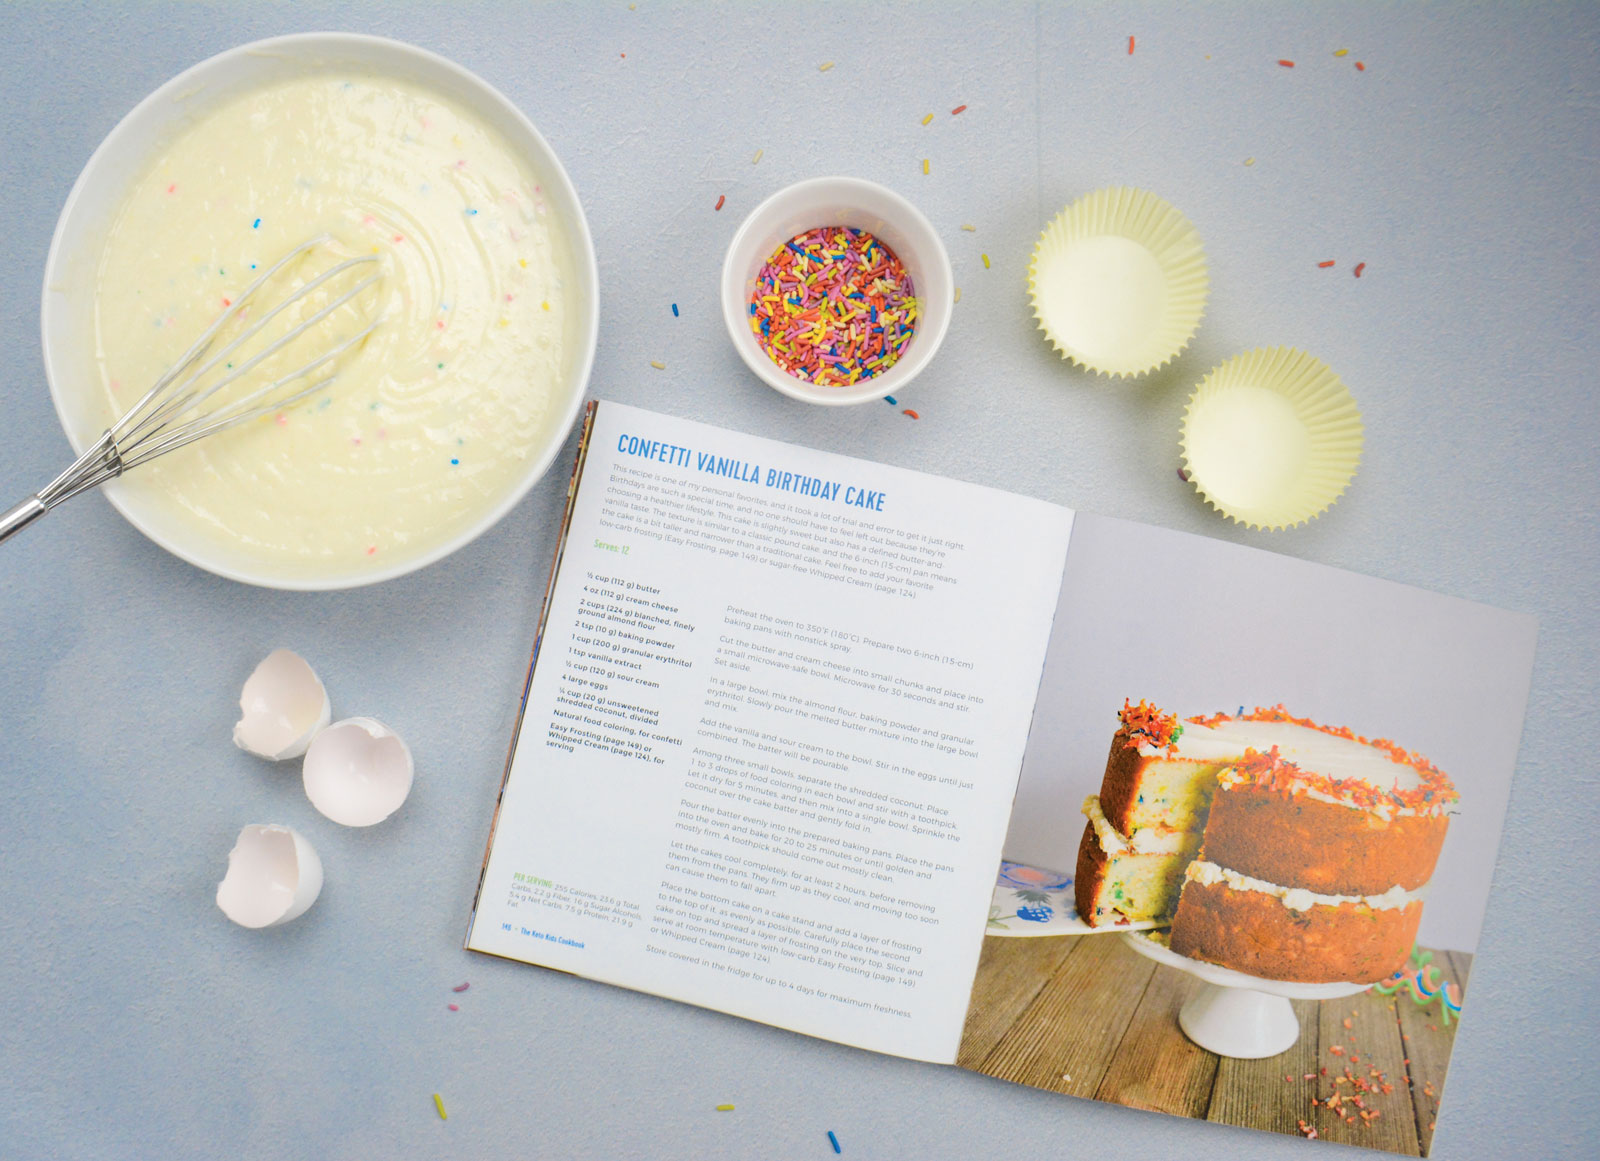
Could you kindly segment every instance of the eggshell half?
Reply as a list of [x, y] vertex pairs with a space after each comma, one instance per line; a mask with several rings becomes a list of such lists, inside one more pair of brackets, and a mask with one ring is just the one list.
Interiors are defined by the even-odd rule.
[[331, 718], [331, 704], [324, 686], [306, 661], [290, 650], [277, 648], [259, 664], [245, 683], [240, 698], [241, 718], [234, 728], [233, 737], [236, 745], [256, 755], [276, 761], [300, 756], [305, 753], [316, 733], [328, 725]]
[[262, 928], [285, 923], [304, 913], [318, 897], [323, 881], [323, 869], [317, 853], [305, 839], [290, 828], [276, 824], [252, 824], [244, 827], [229, 854], [227, 874], [217, 887], [216, 904], [231, 921], [248, 928]]
[[390, 816], [405, 800], [413, 783], [413, 759], [404, 741], [389, 728], [371, 718], [355, 717], [336, 722], [316, 735], [305, 755], [303, 770], [304, 787], [313, 805], [327, 817], [340, 824], [354, 827], [371, 826]]

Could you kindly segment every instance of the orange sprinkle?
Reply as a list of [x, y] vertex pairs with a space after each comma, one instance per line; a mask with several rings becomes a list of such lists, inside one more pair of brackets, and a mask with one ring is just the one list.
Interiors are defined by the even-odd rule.
[[1128, 39], [1128, 55], [1133, 55], [1135, 50], [1135, 37], [1131, 34]]
[[903, 409], [902, 414], [906, 415], [915, 420], [920, 418], [919, 414], [914, 410], [910, 409]]
[[1365, 69], [1364, 63], [1360, 61], [1355, 62], [1355, 66], [1358, 71], [1364, 71]]
[[1328, 268], [1335, 265], [1335, 260], [1328, 260], [1317, 263], [1319, 268]]
[[716, 204], [713, 209], [719, 212], [725, 203], [725, 195], [721, 195], [718, 199]]
[[377, 547], [374, 545], [368, 547], [367, 552], [368, 555], [374, 555], [377, 551]]
[[1353, 271], [1354, 277], [1359, 278], [1364, 270], [1366, 265], [1366, 262], [1360, 262], [1355, 266]]
[[1279, 59], [1277, 62], [1280, 66], [1290, 68], [1296, 67], [1294, 61], [1285, 59]]
[[222, 301], [224, 308], [227, 308], [231, 306], [231, 299], [224, 297]]
[[965, 104], [961, 104], [950, 111], [952, 116], [960, 114], [969, 107]]

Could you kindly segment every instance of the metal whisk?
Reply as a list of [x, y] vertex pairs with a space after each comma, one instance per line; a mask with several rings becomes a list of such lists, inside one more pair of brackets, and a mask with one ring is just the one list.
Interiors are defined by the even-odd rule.
[[299, 388], [293, 386], [364, 340], [380, 324], [381, 318], [315, 356], [301, 366], [208, 411], [202, 408], [220, 391], [248, 376], [265, 361], [382, 279], [381, 271], [373, 271], [307, 318], [210, 382], [206, 377], [283, 312], [301, 302], [327, 282], [356, 267], [377, 262], [376, 254], [344, 259], [307, 282], [266, 311], [207, 360], [201, 361], [228, 320], [240, 319], [259, 291], [290, 262], [332, 239], [326, 234], [306, 241], [283, 256], [249, 285], [157, 382], [68, 468], [40, 491], [0, 515], [0, 542], [5, 540], [55, 506], [121, 475], [124, 471], [210, 435], [285, 408], [329, 386], [337, 371]]

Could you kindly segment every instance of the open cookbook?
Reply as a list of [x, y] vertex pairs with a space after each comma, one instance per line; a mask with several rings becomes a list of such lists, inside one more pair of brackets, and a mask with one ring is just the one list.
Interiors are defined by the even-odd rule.
[[[1222, 541], [1087, 514], [991, 489], [601, 402], [590, 406], [466, 946], [867, 1049], [962, 1067], [1079, 1096], [1425, 1155], [1470, 960], [1478, 938], [1526, 705], [1536, 629], [1531, 618]], [[1241, 1078], [1253, 1069], [1278, 1084], [1269, 1110]], [[1410, 1045], [1407, 1020], [1444, 1038], [1427, 1053]]]

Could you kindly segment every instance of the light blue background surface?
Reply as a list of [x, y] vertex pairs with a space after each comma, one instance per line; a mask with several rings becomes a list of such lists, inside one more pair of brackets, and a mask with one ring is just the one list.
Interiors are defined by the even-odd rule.
[[[1538, 615], [1542, 630], [1524, 746], [1434, 1155], [1449, 1158], [1592, 1156], [1599, 1126], [1591, 1044], [1596, 1032], [1600, 694], [1600, 463], [1595, 373], [1600, 197], [1600, 7], [1345, 5], [722, 8], [643, 1], [546, 8], [500, 5], [8, 6], [0, 10], [0, 502], [36, 489], [70, 458], [41, 380], [38, 283], [57, 210], [93, 146], [140, 97], [188, 64], [249, 38], [323, 27], [382, 33], [438, 50], [481, 74], [525, 109], [565, 161], [590, 216], [604, 292], [593, 394], [1355, 569]], [[828, 1157], [830, 1127], [851, 1157], [1301, 1158], [1317, 1145], [1039, 1093], [957, 1071], [876, 1057], [602, 985], [470, 955], [459, 949], [556, 530], [562, 480], [552, 475], [496, 529], [446, 562], [379, 588], [322, 596], [259, 591], [204, 575], [144, 541], [98, 497], [73, 502], [0, 550], [0, 1157]], [[916, 201], [944, 235], [964, 294], [942, 353], [895, 408], [809, 409], [765, 389], [736, 361], [716, 309], [722, 251], [745, 211], [786, 182], [831, 171], [878, 179]], [[1132, 386], [1091, 379], [1055, 358], [1030, 321], [1024, 274], [1033, 237], [1064, 202], [1119, 182], [1149, 187], [1182, 207], [1206, 240], [1214, 289], [1199, 338], [1174, 365]], [[1276, 342], [1304, 346], [1332, 364], [1357, 396], [1369, 425], [1365, 458], [1350, 494], [1311, 526], [1276, 535], [1235, 529], [1177, 480], [1177, 424], [1190, 386], [1229, 354]], [[228, 742], [239, 686], [260, 655], [282, 644], [313, 660], [342, 714], [369, 713], [401, 730], [418, 758], [417, 788], [399, 816], [372, 831], [345, 831], [314, 813], [289, 770], [251, 760]], [[322, 852], [328, 883], [314, 910], [285, 929], [250, 933], [226, 923], [211, 900], [235, 834], [252, 820], [299, 827]]]

